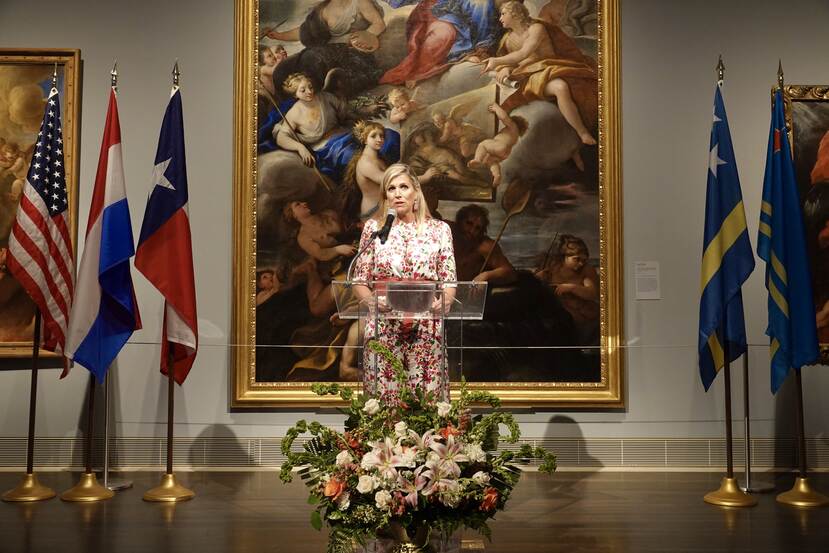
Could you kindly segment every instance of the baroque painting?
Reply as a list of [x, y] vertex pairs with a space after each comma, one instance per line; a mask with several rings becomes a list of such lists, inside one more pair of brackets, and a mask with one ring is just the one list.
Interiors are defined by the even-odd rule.
[[802, 202], [807, 250], [811, 270], [817, 327], [822, 363], [829, 363], [829, 86], [797, 85], [786, 85], [784, 89], [787, 119], [789, 124], [796, 176]]
[[377, 215], [383, 170], [398, 160], [409, 164], [420, 180], [430, 213], [451, 226], [459, 280], [489, 283], [483, 320], [464, 322], [463, 328], [449, 331], [464, 348], [462, 368], [449, 356], [452, 379], [490, 390], [513, 404], [551, 404], [618, 407], [622, 404], [619, 341], [621, 337], [618, 82], [618, 8], [615, 0], [237, 0], [235, 257], [233, 406], [319, 405], [320, 400], [309, 391], [312, 382], [360, 382], [352, 351], [360, 347], [358, 323], [338, 319], [330, 283], [344, 278], [366, 220]]
[[79, 69], [80, 53], [76, 50], [30, 50], [0, 49], [0, 356], [31, 356], [36, 305], [7, 270], [6, 261], [10, 235], [19, 204], [52, 82], [53, 72], [57, 66], [57, 86], [61, 98], [63, 134], [65, 146], [64, 157], [68, 193], [70, 205], [70, 231], [73, 241], [76, 235], [75, 207], [77, 184], [77, 140]]

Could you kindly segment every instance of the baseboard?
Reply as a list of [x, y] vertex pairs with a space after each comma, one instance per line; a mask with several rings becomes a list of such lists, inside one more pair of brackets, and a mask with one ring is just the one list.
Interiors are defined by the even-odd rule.
[[[523, 443], [546, 448], [557, 455], [559, 467], [563, 470], [722, 470], [726, 463], [725, 440], [721, 438], [525, 438], [516, 444], [507, 444], [503, 449], [516, 451]], [[281, 451], [281, 437], [214, 438], [199, 437], [195, 438], [175, 438], [174, 443], [174, 465], [180, 470], [270, 470], [281, 465], [286, 460]], [[110, 439], [109, 461], [112, 469], [157, 470], [166, 465], [166, 438], [119, 437]], [[83, 437], [70, 438], [37, 438], [35, 445], [35, 466], [40, 470], [81, 469], [85, 463]], [[751, 440], [751, 465], [759, 470], [788, 470], [798, 465], [795, 439], [756, 438]], [[0, 438], [0, 470], [18, 470], [25, 466], [27, 439], [23, 437]], [[807, 444], [808, 465], [813, 469], [829, 469], [829, 443], [821, 439], [808, 439]], [[734, 439], [734, 463], [738, 468], [744, 465], [744, 440]], [[103, 439], [93, 442], [94, 465], [101, 466], [103, 457]], [[294, 447], [301, 447], [302, 441], [298, 439]]]

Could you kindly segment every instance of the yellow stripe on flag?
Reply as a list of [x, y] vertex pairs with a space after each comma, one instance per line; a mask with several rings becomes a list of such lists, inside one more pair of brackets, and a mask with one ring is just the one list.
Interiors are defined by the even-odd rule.
[[768, 289], [771, 296], [780, 309], [787, 318], [789, 317], [788, 307], [786, 298], [783, 296], [774, 283], [773, 279], [769, 275], [768, 282]]
[[787, 274], [786, 269], [777, 257], [774, 251], [772, 249], [771, 254], [771, 261], [772, 267], [775, 272], [783, 283], [785, 285], [787, 285]]
[[736, 205], [725, 219], [716, 235], [708, 245], [703, 255], [701, 277], [701, 290], [704, 290], [707, 285], [719, 269], [724, 255], [746, 229], [745, 215], [742, 200]]
[[772, 208], [771, 204], [765, 201], [763, 201], [761, 205], [761, 211], [770, 217], [772, 216]]
[[772, 231], [770, 226], [766, 223], [761, 221], [759, 224], [759, 232], [771, 239], [772, 235]]
[[780, 345], [779, 341], [775, 338], [771, 340], [770, 353], [770, 358], [773, 359], [777, 352], [780, 346]]
[[724, 358], [724, 352], [716, 334], [712, 334], [708, 340], [708, 344], [714, 363], [716, 371], [718, 371], [725, 365]]

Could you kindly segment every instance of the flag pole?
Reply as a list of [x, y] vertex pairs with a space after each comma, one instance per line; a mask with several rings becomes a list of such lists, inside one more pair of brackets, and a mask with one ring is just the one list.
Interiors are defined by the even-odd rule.
[[28, 502], [39, 501], [53, 498], [57, 494], [50, 488], [40, 484], [33, 470], [34, 458], [33, 459], [36, 410], [40, 339], [41, 317], [40, 310], [36, 307], [33, 334], [32, 362], [30, 394], [29, 417], [27, 448], [27, 464], [26, 473], [19, 484], [14, 488], [2, 494], [2, 500], [8, 502]]
[[[194, 492], [178, 483], [173, 470], [173, 442], [174, 406], [174, 353], [171, 347], [168, 354], [167, 364], [168, 394], [167, 446], [166, 471], [162, 478], [160, 485], [147, 491], [142, 498], [146, 501], [155, 502], [171, 502], [186, 501], [196, 496]], [[167, 339], [163, 335], [162, 340]]]
[[725, 359], [723, 374], [725, 393], [726, 452], [727, 458], [726, 477], [722, 479], [720, 488], [705, 495], [704, 501], [711, 504], [730, 507], [751, 507], [757, 505], [757, 500], [741, 490], [734, 475], [733, 464], [733, 449], [731, 395], [731, 381], [728, 342], [724, 340], [723, 344]]
[[[130, 480], [110, 478], [109, 456], [109, 415], [111, 388], [111, 383], [110, 374], [115, 369], [111, 365], [104, 378], [104, 440], [103, 463], [103, 486], [112, 491], [116, 491], [131, 488], [133, 484]], [[111, 79], [110, 83], [113, 93], [117, 93], [118, 72], [117, 71], [117, 59], [110, 73]]]
[[[723, 375], [724, 383], [726, 439], [726, 477], [722, 479], [720, 488], [705, 495], [703, 499], [710, 504], [731, 507], [749, 507], [757, 505], [757, 500], [746, 494], [740, 489], [734, 476], [733, 463], [732, 407], [731, 394], [730, 356], [728, 337], [724, 335], [722, 342], [724, 358]], [[725, 67], [720, 54], [716, 68], [718, 86], [723, 87]], [[727, 308], [723, 313], [721, 328], [727, 329]]]
[[794, 369], [796, 382], [796, 423], [799, 465], [799, 473], [795, 480], [793, 487], [788, 491], [780, 494], [776, 497], [777, 502], [801, 508], [822, 507], [829, 505], [829, 497], [813, 489], [808, 478], [807, 469], [807, 454], [805, 436], [801, 368]]
[[750, 394], [749, 375], [748, 350], [743, 356], [743, 367], [744, 381], [743, 385], [744, 399], [744, 432], [745, 436], [744, 440], [745, 470], [745, 485], [739, 488], [748, 493], [764, 493], [773, 490], [774, 486], [768, 483], [762, 482], [758, 482], [752, 483], [751, 476], [751, 445], [750, 422]]
[[[780, 494], [776, 497], [777, 502], [803, 508], [824, 506], [829, 505], [829, 498], [813, 489], [807, 476], [807, 455], [805, 437], [803, 400], [802, 395], [802, 387], [801, 368], [795, 368], [796, 388], [795, 394], [796, 400], [796, 423], [799, 464], [799, 473], [795, 480], [793, 487], [788, 491]], [[785, 94], [784, 83], [784, 74], [782, 68], [782, 60], [779, 60], [777, 82], [781, 95]]]
[[[174, 413], [174, 383], [175, 361], [173, 349], [168, 347], [167, 367], [168, 387], [167, 451], [166, 473], [162, 476], [162, 480], [160, 485], [147, 491], [142, 498], [146, 501], [157, 502], [172, 502], [185, 501], [195, 497], [195, 493], [177, 482], [173, 469], [173, 435]], [[177, 59], [172, 72], [174, 89], [179, 87], [180, 73]], [[167, 336], [162, 335], [161, 340], [167, 340]]]
[[59, 496], [63, 501], [74, 502], [91, 502], [109, 499], [114, 496], [114, 492], [99, 484], [92, 467], [92, 458], [94, 427], [94, 407], [96, 390], [94, 374], [90, 372], [89, 379], [89, 393], [87, 413], [86, 445], [85, 460], [85, 470], [79, 481], [75, 486], [64, 492]]

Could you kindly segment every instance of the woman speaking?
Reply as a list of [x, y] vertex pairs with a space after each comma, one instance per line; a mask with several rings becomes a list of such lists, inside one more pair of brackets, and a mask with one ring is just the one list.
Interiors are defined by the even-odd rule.
[[[457, 280], [451, 232], [447, 224], [431, 217], [418, 179], [406, 164], [393, 164], [385, 171], [382, 182], [381, 204], [376, 216], [365, 223], [359, 249], [367, 248], [364, 255], [357, 260], [353, 280], [368, 283], [352, 287], [361, 301], [371, 302], [372, 287], [377, 288], [389, 281], [410, 280], [436, 282], [438, 287], [443, 283]], [[369, 317], [366, 322], [365, 340], [375, 339], [388, 348], [402, 361], [408, 376], [408, 385], [413, 388], [417, 383], [440, 399], [448, 399], [449, 381], [443, 369], [442, 334], [440, 319], [425, 319], [413, 320], [387, 319]], [[385, 402], [394, 403], [399, 399], [399, 392], [391, 365], [366, 349], [364, 360], [364, 389], [378, 394]], [[367, 247], [389, 209], [394, 210], [396, 216], [385, 244], [376, 238], [373, 247]], [[454, 299], [455, 289], [449, 286], [433, 301], [432, 310], [437, 312], [447, 308]], [[389, 310], [388, 306], [384, 303], [377, 306], [381, 310]]]

